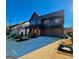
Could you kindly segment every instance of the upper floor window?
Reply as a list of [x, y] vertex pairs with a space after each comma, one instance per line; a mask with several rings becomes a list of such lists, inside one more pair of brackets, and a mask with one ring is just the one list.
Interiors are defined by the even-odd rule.
[[44, 24], [49, 24], [50, 22], [50, 20], [48, 19], [46, 20], [44, 20]]
[[37, 24], [41, 24], [41, 20], [37, 20], [36, 24], [37, 22]]
[[32, 21], [30, 22], [32, 26], [33, 25], [35, 24], [35, 21]]
[[55, 18], [55, 23], [59, 23], [60, 22], [60, 18]]

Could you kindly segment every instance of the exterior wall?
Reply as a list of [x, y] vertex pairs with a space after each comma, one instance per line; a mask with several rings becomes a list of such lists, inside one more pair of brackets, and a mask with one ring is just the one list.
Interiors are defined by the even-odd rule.
[[[63, 17], [57, 17], [56, 15], [56, 17], [46, 18], [48, 19], [43, 19], [43, 28], [44, 26], [43, 31], [43, 35], [46, 36], [52, 36], [63, 37]], [[59, 18], [61, 20], [56, 21], [58, 20], [55, 18]]]
[[59, 28], [47, 27], [49, 28], [44, 28], [43, 31], [43, 35], [46, 36], [53, 36], [62, 37], [63, 35], [63, 30], [60, 26]]

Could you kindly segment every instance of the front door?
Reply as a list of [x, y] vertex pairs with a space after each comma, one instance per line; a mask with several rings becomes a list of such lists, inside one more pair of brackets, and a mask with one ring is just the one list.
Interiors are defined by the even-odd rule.
[[32, 35], [35, 36], [39, 36], [40, 34], [40, 28], [38, 27], [33, 27], [31, 31]]

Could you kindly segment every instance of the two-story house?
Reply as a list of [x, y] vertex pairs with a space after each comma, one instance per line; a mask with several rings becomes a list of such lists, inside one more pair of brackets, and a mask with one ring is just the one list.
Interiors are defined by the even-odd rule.
[[63, 26], [64, 28], [64, 10], [60, 10], [58, 11], [44, 15], [40, 16], [41, 15], [38, 15], [35, 11], [29, 21], [30, 23], [31, 31], [32, 35], [43, 36], [50, 36], [63, 37], [64, 30]]

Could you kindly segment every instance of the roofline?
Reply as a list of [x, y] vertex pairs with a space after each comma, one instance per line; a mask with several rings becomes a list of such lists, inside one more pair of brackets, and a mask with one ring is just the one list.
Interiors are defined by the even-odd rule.
[[45, 15], [41, 15], [39, 16], [44, 16], [56, 13], [60, 11], [64, 11], [64, 9], [60, 9], [62, 10], [58, 10], [51, 13], [43, 14]]
[[35, 12], [33, 12], [33, 13], [29, 20], [30, 21], [35, 13], [39, 16], [39, 14]]
[[54, 14], [58, 12], [63, 11], [63, 15], [64, 13], [64, 9], [62, 9], [60, 10], [54, 11], [54, 12], [42, 15], [37, 14], [36, 12], [34, 12], [29, 20], [30, 21], [34, 14], [35, 13], [39, 16], [40, 17], [46, 16], [49, 15]]

